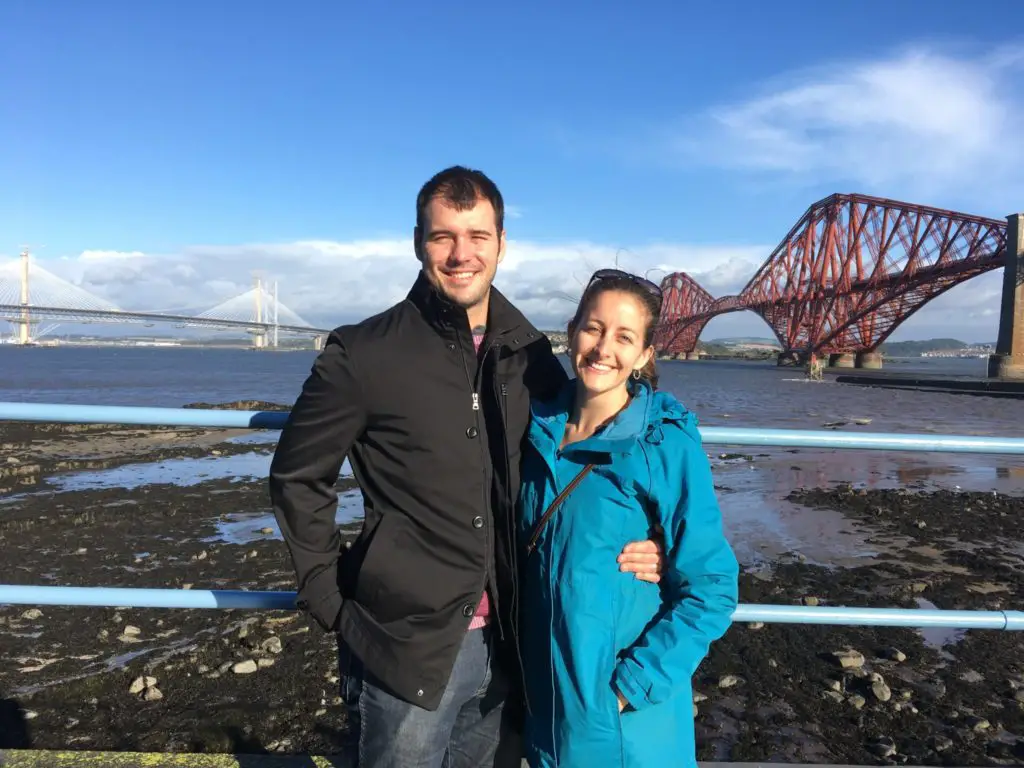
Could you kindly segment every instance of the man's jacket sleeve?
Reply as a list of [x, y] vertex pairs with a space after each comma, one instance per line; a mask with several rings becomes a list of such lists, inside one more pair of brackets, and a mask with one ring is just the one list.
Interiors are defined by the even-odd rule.
[[688, 431], [682, 440], [672, 443], [686, 445], [667, 460], [668, 466], [666, 488], [677, 488], [674, 492], [663, 491], [658, 506], [665, 531], [667, 560], [664, 573], [667, 609], [620, 658], [614, 673], [613, 683], [636, 711], [663, 702], [678, 691], [683, 680], [688, 682], [708, 651], [710, 643], [722, 636], [731, 624], [731, 616], [738, 602], [738, 563], [723, 531], [720, 511], [715, 495], [709, 462], [700, 445], [700, 440]]
[[352, 361], [336, 331], [329, 338], [324, 350], [318, 357], [282, 431], [270, 471], [269, 486], [274, 513], [291, 556], [298, 583], [298, 606], [309, 613], [325, 629], [336, 629], [342, 603], [337, 571], [340, 542], [335, 523], [337, 500], [335, 485], [345, 456], [364, 428], [366, 419], [363, 399]]

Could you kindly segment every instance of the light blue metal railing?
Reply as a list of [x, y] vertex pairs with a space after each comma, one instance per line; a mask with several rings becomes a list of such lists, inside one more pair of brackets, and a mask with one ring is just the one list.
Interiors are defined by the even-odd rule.
[[[296, 593], [278, 591], [200, 590], [0, 585], [0, 604], [195, 609], [295, 610]], [[821, 431], [703, 427], [699, 430], [705, 443], [810, 448], [975, 453], [1024, 455], [1024, 438], [947, 435], [867, 433], [856, 434]], [[733, 621], [746, 622], [1011, 630], [1024, 630], [1024, 611], [980, 611], [740, 604], [733, 615]], [[256, 429], [282, 429], [288, 413], [276, 412], [46, 404], [0, 402], [0, 420]]]

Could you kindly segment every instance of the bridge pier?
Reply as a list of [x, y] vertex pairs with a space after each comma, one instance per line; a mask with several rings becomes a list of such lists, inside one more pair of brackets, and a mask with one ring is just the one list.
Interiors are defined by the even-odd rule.
[[798, 366], [805, 364], [805, 358], [801, 353], [795, 350], [782, 350], [777, 357], [777, 366], [781, 367]]
[[883, 359], [882, 354], [876, 351], [862, 351], [855, 354], [855, 368], [874, 370], [882, 369], [883, 365]]
[[856, 367], [856, 359], [854, 353], [833, 353], [829, 355], [829, 367], [836, 368], [852, 368]]
[[694, 350], [689, 352], [685, 354], [685, 360], [690, 361], [697, 361], [701, 360], [699, 351]]
[[1024, 380], [1024, 213], [1007, 216], [1006, 250], [1000, 320], [995, 354], [991, 355], [988, 362], [988, 377], [993, 378]]

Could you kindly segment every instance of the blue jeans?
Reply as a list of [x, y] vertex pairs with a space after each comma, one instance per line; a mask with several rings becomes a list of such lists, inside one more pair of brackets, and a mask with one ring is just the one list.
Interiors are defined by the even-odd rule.
[[510, 687], [495, 658], [494, 628], [487, 627], [466, 632], [447, 687], [437, 711], [429, 711], [394, 696], [380, 686], [362, 664], [343, 644], [338, 645], [341, 694], [347, 709], [354, 768], [520, 768], [522, 752], [521, 736], [503, 723], [503, 708]]

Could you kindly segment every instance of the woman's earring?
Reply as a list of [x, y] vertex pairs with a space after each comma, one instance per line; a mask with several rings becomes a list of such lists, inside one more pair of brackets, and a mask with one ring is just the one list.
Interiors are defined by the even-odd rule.
[[638, 369], [634, 369], [632, 373], [632, 376], [634, 380], [639, 380], [641, 377], [641, 373]]

